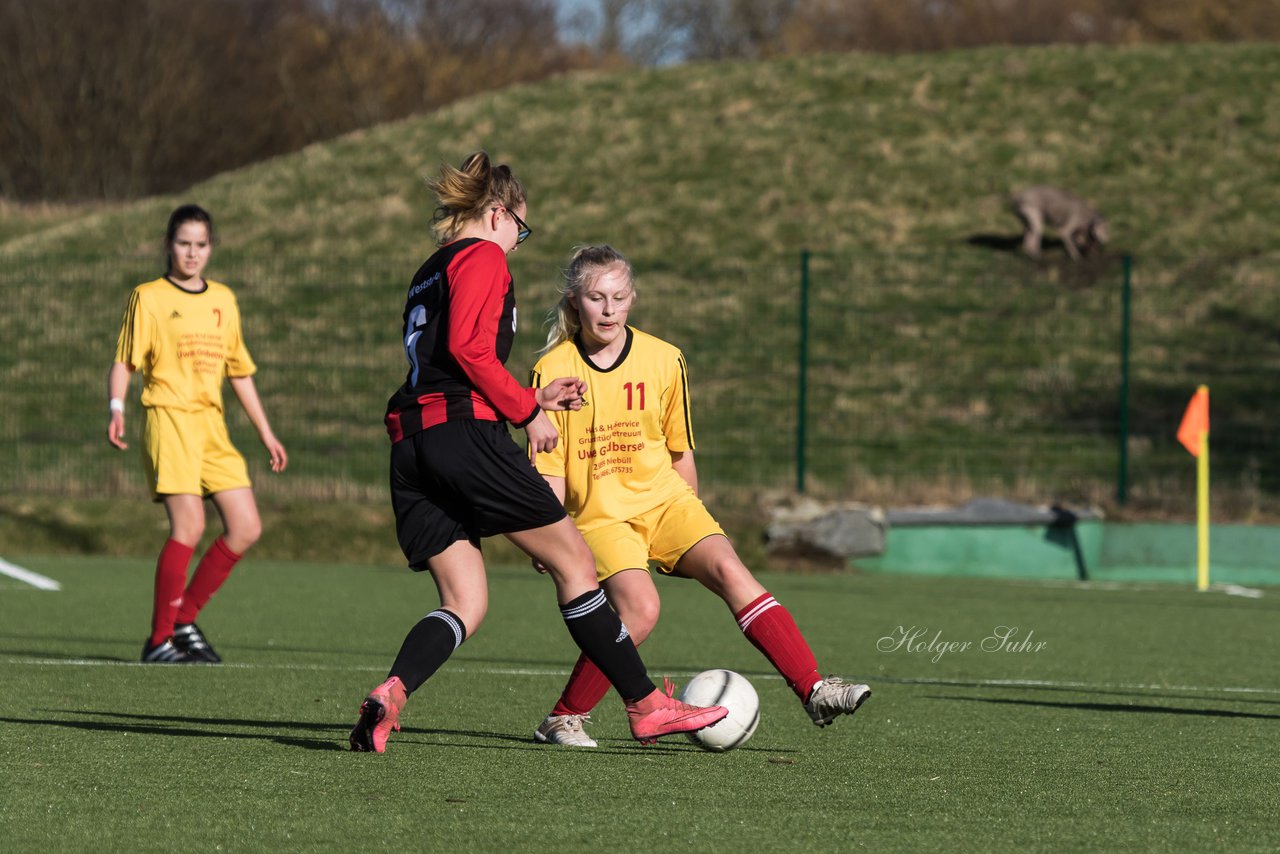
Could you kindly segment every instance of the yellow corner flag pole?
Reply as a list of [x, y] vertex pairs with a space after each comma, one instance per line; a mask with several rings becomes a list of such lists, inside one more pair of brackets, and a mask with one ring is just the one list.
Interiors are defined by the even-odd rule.
[[1209, 589], [1209, 432], [1206, 428], [1200, 435], [1200, 452], [1197, 458], [1197, 590], [1203, 592]]
[[1177, 433], [1177, 439], [1187, 450], [1197, 458], [1197, 590], [1206, 591], [1209, 586], [1209, 392], [1207, 385], [1200, 385], [1185, 411]]

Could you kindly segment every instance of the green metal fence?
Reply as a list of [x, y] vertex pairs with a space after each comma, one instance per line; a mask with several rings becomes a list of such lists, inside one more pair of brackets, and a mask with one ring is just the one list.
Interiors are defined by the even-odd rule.
[[890, 497], [907, 492], [926, 500], [930, 491], [1015, 493], [1027, 498], [1093, 501], [1167, 510], [1190, 507], [1195, 467], [1173, 436], [1183, 409], [1198, 383], [1212, 386], [1214, 482], [1238, 514], [1266, 510], [1280, 488], [1280, 443], [1274, 427], [1278, 414], [1271, 390], [1280, 374], [1280, 258], [1203, 259], [1101, 258], [1082, 265], [1029, 261], [1019, 256], [880, 254], [862, 257], [812, 255], [801, 258], [801, 288], [808, 286], [808, 378], [797, 385], [808, 393], [798, 434], [806, 438], [808, 469], [797, 472], [797, 487], [816, 476], [835, 492], [857, 494], [856, 484], [884, 484]]
[[[793, 254], [772, 265], [721, 264], [692, 274], [673, 265], [637, 264], [640, 294], [632, 322], [683, 347], [690, 364], [700, 471], [708, 489], [750, 497], [770, 490], [897, 503], [997, 493], [1038, 500], [1115, 502], [1174, 510], [1191, 501], [1194, 466], [1172, 437], [1183, 408], [1199, 382], [1212, 387], [1214, 483], [1242, 513], [1271, 511], [1280, 492], [1280, 445], [1274, 389], [1280, 365], [1280, 258], [1135, 259], [1128, 271], [1121, 255], [1072, 266], [999, 252], [958, 251], [951, 253]], [[249, 258], [222, 251], [209, 274], [235, 287], [244, 315], [245, 334], [261, 370], [256, 380], [274, 427], [291, 452], [290, 471], [266, 484], [264, 456], [237, 405], [229, 403], [231, 429], [259, 484], [288, 499], [381, 500], [385, 495], [386, 438], [380, 421], [385, 401], [405, 372], [399, 337], [403, 290], [418, 259]], [[136, 386], [130, 396], [132, 450], [117, 453], [106, 445], [105, 378], [128, 291], [157, 273], [154, 258], [0, 256], [0, 280], [9, 306], [0, 322], [3, 335], [0, 481], [6, 493], [87, 496], [145, 494], [138, 455]], [[509, 367], [521, 377], [534, 361], [557, 271], [522, 268], [515, 260], [522, 324]]]

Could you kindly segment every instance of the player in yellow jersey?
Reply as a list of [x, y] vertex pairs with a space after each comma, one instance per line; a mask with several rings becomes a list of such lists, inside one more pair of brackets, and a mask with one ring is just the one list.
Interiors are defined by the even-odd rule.
[[[226, 377], [268, 452], [272, 471], [281, 472], [287, 466], [287, 451], [271, 430], [252, 378], [256, 368], [242, 338], [239, 310], [234, 294], [225, 285], [202, 278], [212, 250], [214, 231], [211, 215], [196, 205], [184, 205], [171, 213], [165, 241], [168, 264], [167, 275], [134, 288], [124, 316], [115, 354], [108, 376], [109, 411], [108, 440], [115, 448], [126, 450], [124, 400], [132, 371], [143, 371], [144, 464], [154, 500], [163, 503], [169, 520], [169, 536], [157, 562], [151, 632], [140, 656], [144, 663], [216, 663], [221, 660], [195, 622], [196, 616], [229, 575], [236, 562], [260, 537], [261, 523], [245, 462], [229, 440], [223, 412], [222, 385]], [[204, 497], [211, 497], [226, 531], [212, 543], [187, 584], [188, 565], [205, 529]]]
[[[787, 681], [816, 725], [825, 726], [842, 714], [851, 714], [871, 693], [867, 686], [820, 674], [813, 653], [792, 618], [742, 563], [731, 543], [698, 497], [686, 363], [680, 349], [626, 324], [636, 295], [630, 263], [610, 246], [580, 248], [571, 259], [544, 353], [532, 372], [535, 386], [545, 377], [576, 376], [587, 382], [582, 409], [548, 412], [562, 439], [551, 451], [535, 454], [535, 465], [565, 505], [594, 554], [602, 587], [637, 645], [649, 635], [657, 620], [661, 601], [647, 564], [655, 560], [663, 573], [693, 578], [723, 599], [743, 632]], [[597, 746], [582, 726], [609, 686], [586, 657], [580, 657], [557, 704], [534, 732], [537, 741], [583, 747]]]

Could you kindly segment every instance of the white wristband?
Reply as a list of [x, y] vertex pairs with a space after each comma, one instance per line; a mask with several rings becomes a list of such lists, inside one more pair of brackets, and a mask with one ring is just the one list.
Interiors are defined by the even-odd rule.
[[109, 402], [109, 410], [112, 412], [118, 412], [123, 414], [124, 410], [124, 401], [119, 398], [112, 398]]

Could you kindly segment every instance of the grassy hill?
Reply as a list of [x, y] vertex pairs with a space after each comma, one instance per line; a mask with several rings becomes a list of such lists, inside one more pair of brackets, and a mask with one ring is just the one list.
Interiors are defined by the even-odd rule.
[[[1280, 248], [1274, 192], [1280, 169], [1274, 154], [1280, 119], [1273, 82], [1280, 70], [1280, 49], [1270, 44], [1169, 47], [994, 49], [908, 56], [838, 55], [770, 62], [697, 65], [605, 75], [572, 76], [463, 101], [436, 113], [376, 128], [216, 178], [185, 193], [218, 211], [228, 250], [347, 256], [417, 255], [424, 248], [430, 203], [421, 181], [443, 160], [453, 162], [479, 146], [514, 164], [530, 191], [530, 218], [539, 238], [520, 251], [531, 262], [557, 263], [573, 242], [613, 240], [637, 257], [709, 264], [728, 255], [754, 262], [802, 247], [830, 250], [915, 246], [952, 247], [972, 232], [1012, 229], [1001, 199], [1012, 186], [1047, 181], [1078, 189], [1110, 215], [1120, 245], [1138, 254], [1235, 254]], [[4, 240], [4, 251], [62, 251], [72, 239], [77, 250], [151, 251], [170, 197], [61, 222]]]
[[[1135, 452], [1172, 461], [1167, 425], [1201, 377], [1232, 384], [1222, 401], [1229, 419], [1264, 433], [1280, 414], [1262, 391], [1267, 371], [1280, 364], [1276, 324], [1280, 107], [1272, 83], [1280, 74], [1280, 49], [1265, 45], [1183, 47], [995, 49], [897, 57], [848, 55], [573, 76], [491, 94], [221, 176], [180, 195], [87, 210], [0, 208], [0, 282], [18, 303], [0, 322], [6, 344], [3, 436], [55, 476], [36, 483], [15, 475], [15, 492], [136, 492], [133, 472], [100, 448], [102, 377], [129, 286], [158, 273], [160, 231], [175, 202], [197, 200], [215, 212], [222, 238], [210, 274], [238, 286], [269, 412], [306, 428], [290, 431], [296, 464], [286, 495], [366, 499], [381, 489], [383, 443], [376, 415], [403, 370], [396, 340], [404, 279], [431, 248], [424, 177], [480, 146], [513, 165], [527, 184], [533, 238], [513, 256], [524, 322], [512, 369], [528, 368], [557, 271], [573, 244], [607, 240], [631, 256], [642, 276], [637, 322], [689, 352], [710, 487], [789, 487], [794, 446], [799, 252], [816, 250], [811, 390], [815, 468], [828, 493], [885, 500], [962, 497], [988, 475], [1026, 497], [1099, 500], [1111, 491], [1117, 414], [1119, 254], [1138, 257]], [[1037, 265], [1005, 250], [1018, 228], [1002, 201], [1010, 188], [1040, 182], [1064, 185], [1092, 199], [1113, 222], [1109, 256], [1075, 269], [1051, 259]], [[1267, 504], [1274, 453], [1236, 459], [1231, 488], [1248, 490], [1252, 509]], [[1156, 477], [1144, 497], [1158, 506], [1166, 483]]]

